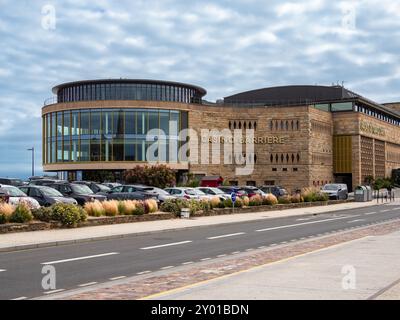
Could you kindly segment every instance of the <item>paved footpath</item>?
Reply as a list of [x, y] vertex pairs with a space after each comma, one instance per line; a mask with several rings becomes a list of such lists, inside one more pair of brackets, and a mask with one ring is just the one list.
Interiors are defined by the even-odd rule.
[[273, 263], [242, 272], [164, 294], [158, 294], [152, 299], [184, 300], [189, 299], [209, 300], [252, 299], [294, 299], [298, 300], [319, 299], [400, 299], [400, 252], [399, 248], [400, 238], [400, 230], [386, 235], [370, 236]]
[[[360, 208], [368, 206], [377, 205], [376, 201], [364, 203], [352, 202], [334, 205], [273, 211], [241, 214], [237, 214], [203, 217], [198, 217], [191, 219], [179, 219], [156, 221], [140, 222], [123, 224], [88, 227], [73, 229], [63, 229], [5, 234], [0, 235], [0, 252], [28, 249], [51, 246], [95, 240], [119, 238], [132, 235], [197, 227], [257, 220], [309, 214], [320, 214], [345, 209]], [[398, 198], [397, 201], [390, 203], [398, 206], [400, 202]]]

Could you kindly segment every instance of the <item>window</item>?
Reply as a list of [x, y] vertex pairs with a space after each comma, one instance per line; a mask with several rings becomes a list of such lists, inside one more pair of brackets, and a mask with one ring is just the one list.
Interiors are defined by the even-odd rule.
[[353, 109], [353, 103], [351, 102], [347, 102], [343, 103], [333, 103], [331, 107], [331, 111], [333, 112], [338, 111], [352, 111]]
[[274, 172], [277, 172], [277, 168], [272, 168], [273, 173]]

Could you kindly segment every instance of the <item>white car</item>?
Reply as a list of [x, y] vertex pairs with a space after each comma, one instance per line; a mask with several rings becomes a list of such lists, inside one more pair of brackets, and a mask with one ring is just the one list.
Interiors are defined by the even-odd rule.
[[222, 201], [225, 200], [230, 199], [230, 195], [229, 195], [225, 193], [221, 190], [217, 188], [213, 187], [198, 187], [196, 189], [201, 191], [212, 198], [217, 197]]
[[196, 200], [209, 199], [209, 197], [205, 194], [199, 190], [194, 189], [196, 188], [176, 187], [172, 187], [170, 188], [166, 188], [165, 191], [166, 191], [171, 195], [177, 198], [184, 199], [193, 200], [191, 199]]
[[40, 205], [36, 199], [27, 196], [26, 194], [16, 187], [8, 185], [0, 185], [0, 196], [4, 198], [5, 198], [8, 203], [13, 205], [17, 205], [22, 202], [24, 202], [28, 205], [30, 209], [39, 209]]

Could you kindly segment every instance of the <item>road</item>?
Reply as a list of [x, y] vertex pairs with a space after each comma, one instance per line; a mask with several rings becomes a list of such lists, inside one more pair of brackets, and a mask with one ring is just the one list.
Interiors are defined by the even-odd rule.
[[[386, 205], [378, 205], [356, 209], [336, 211], [315, 216], [309, 215], [261, 220], [203, 227], [178, 231], [171, 231], [124, 238], [29, 250], [4, 253], [0, 253], [0, 299], [27, 299], [72, 289], [76, 289], [123, 278], [163, 270], [172, 269], [177, 266], [186, 265], [265, 247], [301, 240], [329, 233], [400, 218], [400, 206]], [[43, 275], [42, 268], [47, 265], [55, 266], [57, 285], [56, 291], [45, 291], [41, 286]]]

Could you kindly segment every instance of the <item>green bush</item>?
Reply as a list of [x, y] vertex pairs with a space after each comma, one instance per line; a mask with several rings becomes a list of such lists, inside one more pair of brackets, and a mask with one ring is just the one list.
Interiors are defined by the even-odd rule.
[[291, 198], [288, 196], [283, 196], [278, 198], [278, 203], [281, 204], [290, 204], [291, 202]]
[[33, 216], [35, 220], [37, 220], [45, 222], [51, 222], [49, 221], [53, 220], [53, 210], [49, 207], [41, 207], [41, 208], [33, 210], [32, 211]]
[[78, 223], [86, 220], [87, 216], [84, 210], [73, 204], [68, 204], [58, 203], [51, 206], [52, 214], [52, 220], [58, 221], [62, 223], [62, 225], [69, 227], [76, 227]]
[[317, 192], [315, 195], [315, 200], [313, 201], [328, 201], [329, 199], [329, 198], [328, 194], [321, 192]]
[[308, 193], [307, 193], [303, 195], [304, 201], [305, 202], [313, 202], [317, 200], [315, 200], [316, 198], [316, 193], [310, 192]]
[[33, 216], [32, 213], [27, 204], [23, 203], [19, 203], [21, 204], [18, 204], [14, 212], [10, 217], [10, 222], [17, 223], [24, 223], [29, 222], [33, 220]]
[[145, 205], [142, 203], [138, 203], [132, 213], [134, 215], [144, 215], [146, 212]]
[[233, 203], [231, 199], [229, 198], [230, 199], [226, 199], [223, 201], [224, 207], [228, 208], [232, 208], [233, 207]]
[[165, 188], [169, 186], [174, 185], [176, 181], [175, 171], [169, 168], [165, 165], [156, 165], [154, 166], [137, 166], [130, 170], [126, 170], [123, 174], [123, 177], [126, 183], [131, 184], [142, 184], [161, 188]]
[[4, 224], [7, 223], [7, 219], [8, 220], [6, 215], [2, 213], [0, 213], [0, 224]]
[[174, 213], [176, 216], [180, 216], [181, 209], [184, 208], [190, 208], [190, 204], [188, 200], [180, 199], [170, 199], [162, 203], [160, 210], [161, 208], [161, 211], [166, 212]]

